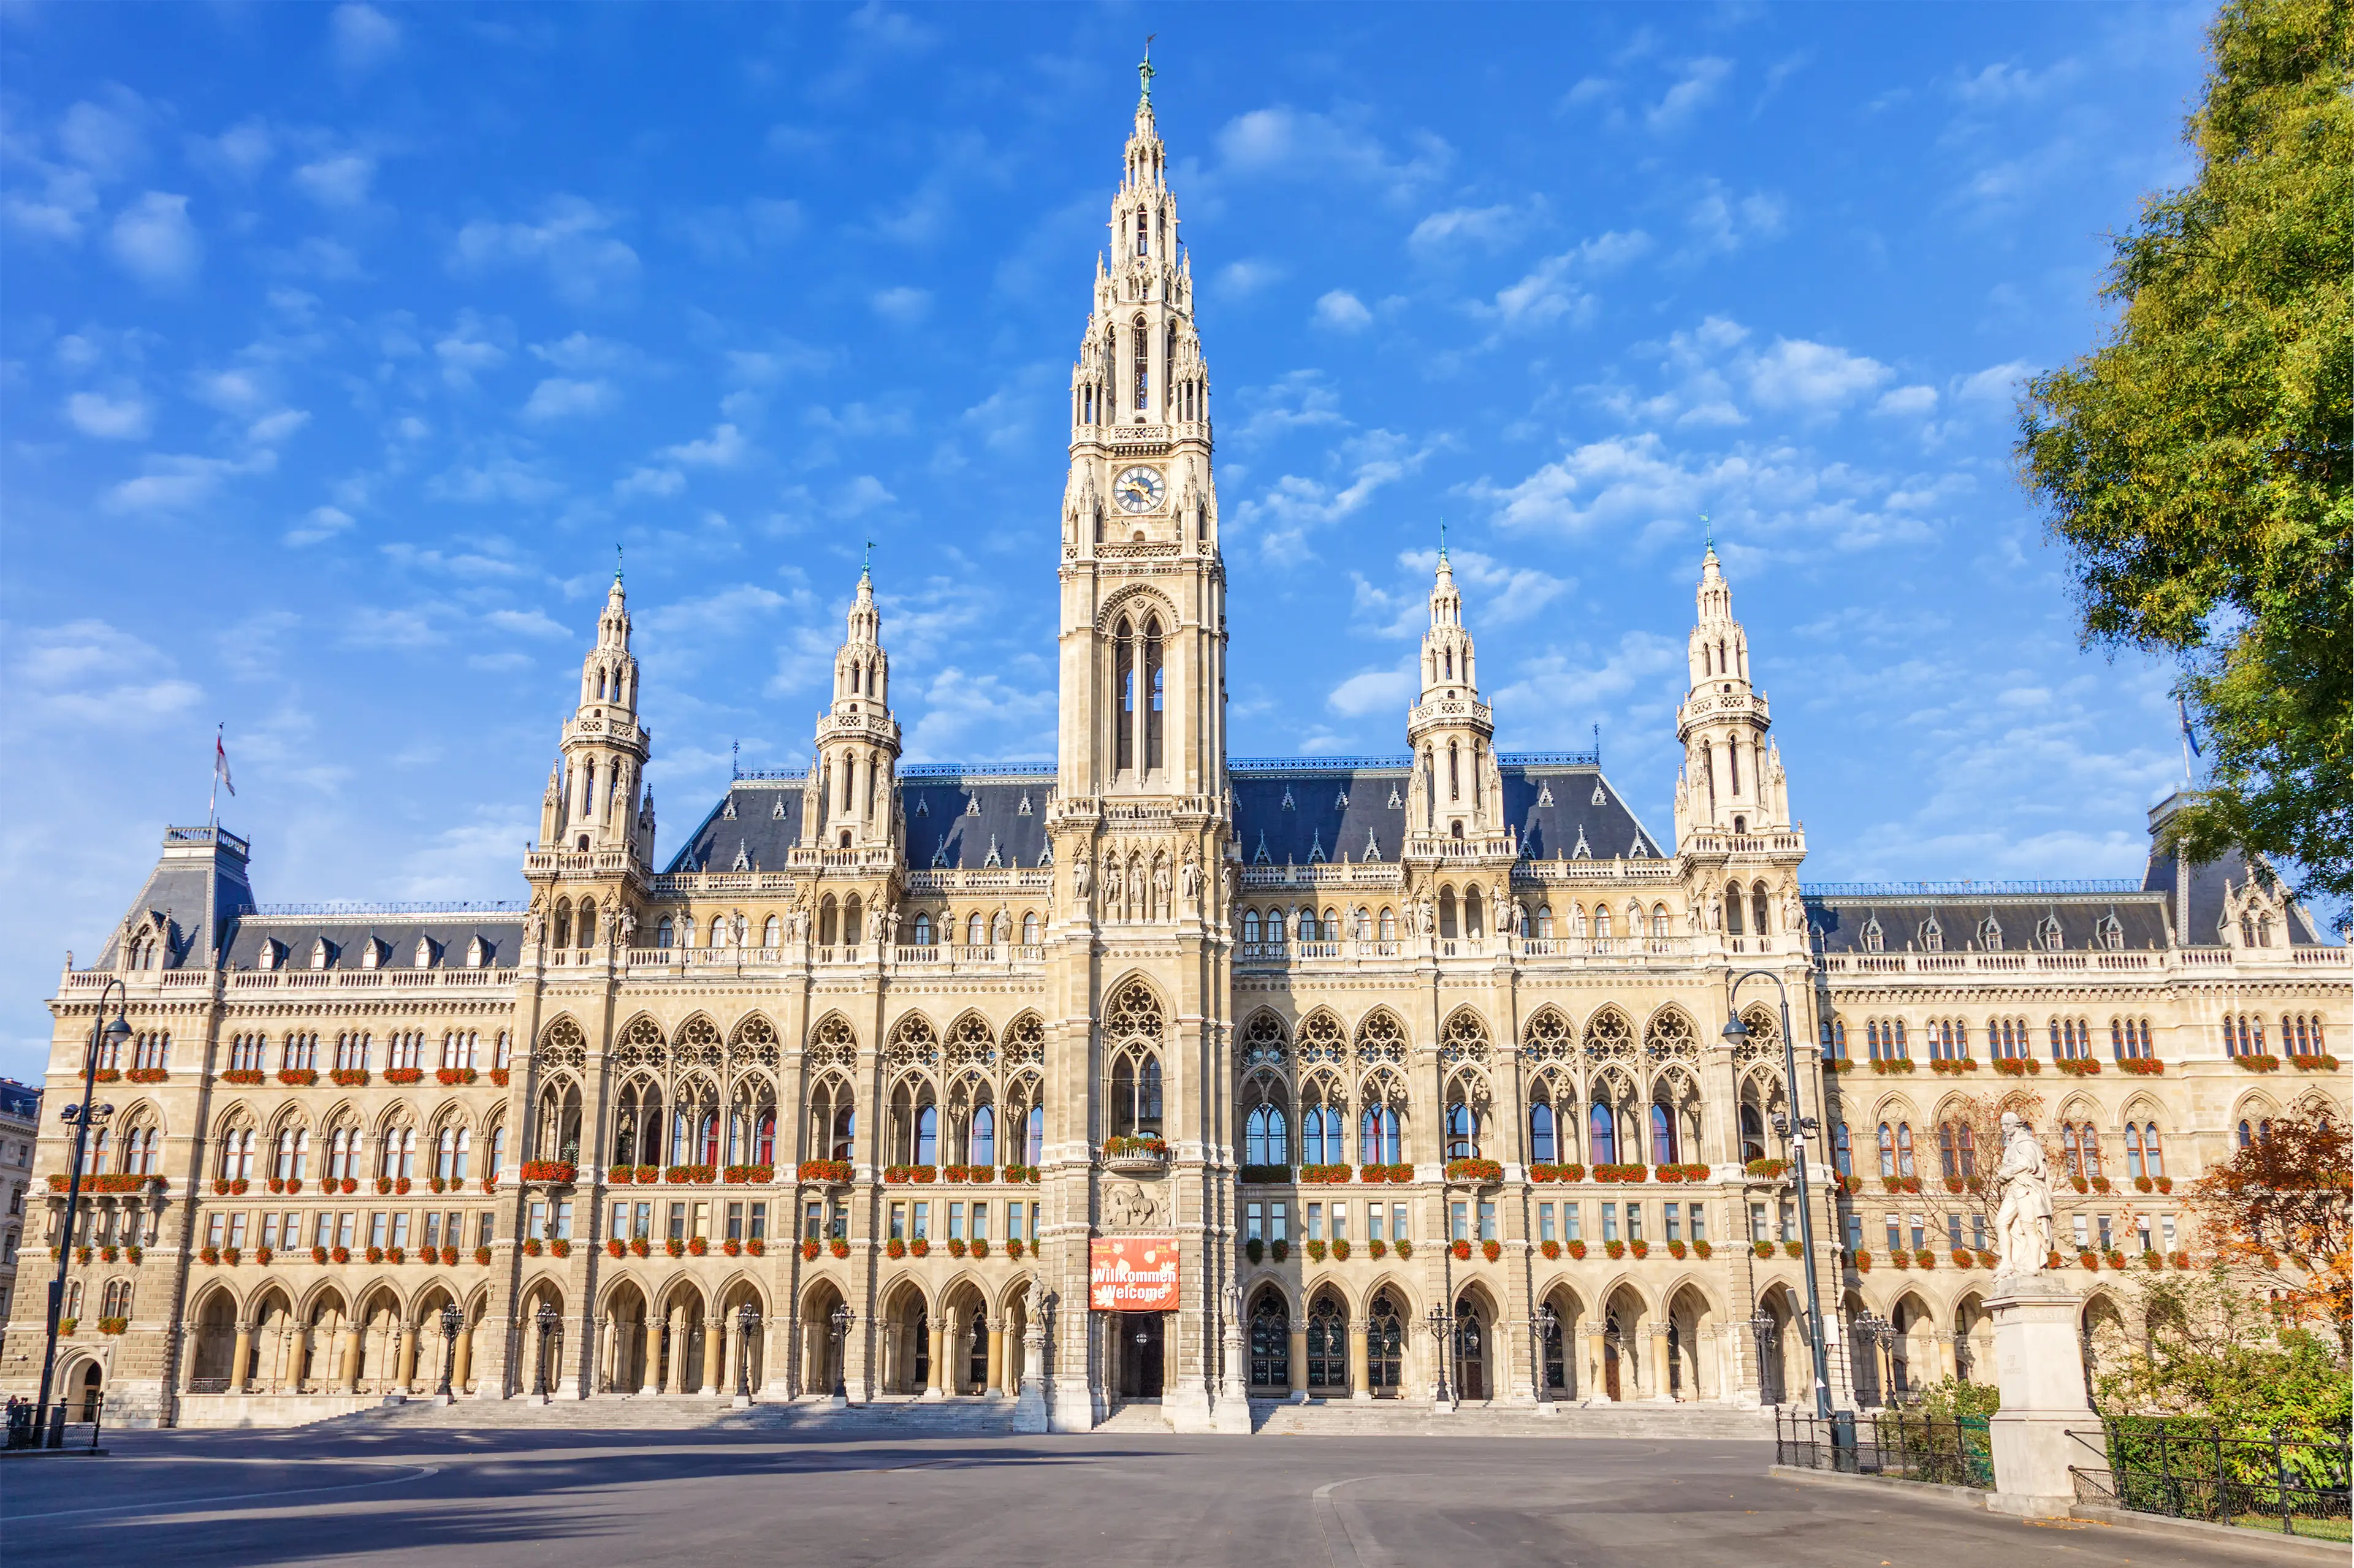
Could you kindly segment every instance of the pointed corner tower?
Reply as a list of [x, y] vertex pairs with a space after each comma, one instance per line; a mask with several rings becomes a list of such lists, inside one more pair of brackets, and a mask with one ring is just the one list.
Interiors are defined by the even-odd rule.
[[1686, 754], [1675, 797], [1678, 848], [1691, 872], [1693, 907], [1708, 910], [1708, 926], [1744, 951], [1744, 943], [1770, 938], [1797, 906], [1797, 869], [1806, 851], [1802, 826], [1791, 814], [1784, 768], [1770, 734], [1768, 700], [1752, 684], [1745, 630], [1733, 616], [1730, 588], [1712, 543], [1706, 552], [1697, 589], [1697, 619], [1689, 641], [1690, 688], [1678, 712], [1678, 734]]
[[1461, 599], [1443, 541], [1429, 600], [1429, 625], [1421, 645], [1419, 695], [1408, 716], [1408, 738], [1414, 759], [1405, 846], [1408, 858], [1517, 857], [1505, 817], [1500, 774], [1493, 748], [1493, 711], [1479, 699], [1473, 640], [1463, 625]]
[[639, 668], [631, 648], [631, 625], [622, 577], [618, 569], [599, 620], [597, 641], [584, 659], [578, 707], [561, 732], [559, 750], [542, 803], [540, 850], [570, 854], [620, 853], [642, 871], [650, 862], [652, 850], [651, 802], [642, 789], [643, 769], [650, 752], [651, 735], [638, 721]]
[[870, 869], [896, 863], [899, 851], [895, 774], [901, 746], [900, 729], [888, 704], [888, 655], [879, 641], [880, 619], [869, 568], [864, 568], [847, 618], [845, 637], [834, 660], [832, 702], [817, 724], [802, 812], [800, 863]]

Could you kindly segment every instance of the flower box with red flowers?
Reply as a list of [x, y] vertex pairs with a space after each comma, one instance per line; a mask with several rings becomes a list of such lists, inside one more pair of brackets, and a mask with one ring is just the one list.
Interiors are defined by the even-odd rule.
[[928, 1256], [930, 1250], [929, 1240], [925, 1237], [919, 1236], [913, 1239], [909, 1245], [912, 1255], [919, 1259]]
[[1385, 1164], [1367, 1164], [1359, 1168], [1359, 1181], [1369, 1183], [1408, 1183], [1415, 1179], [1415, 1166], [1410, 1162], [1394, 1162]]
[[349, 1264], [351, 1255], [349, 1248], [338, 1245], [329, 1250], [329, 1261], [338, 1265]]
[[207, 1245], [200, 1249], [198, 1255], [202, 1262], [208, 1266], [218, 1266], [221, 1262], [220, 1248]]
[[471, 1067], [444, 1067], [436, 1070], [436, 1079], [442, 1086], [455, 1086], [475, 1083], [477, 1075], [476, 1070]]
[[526, 1182], [566, 1184], [574, 1182], [577, 1178], [577, 1166], [569, 1160], [525, 1160], [520, 1166], [520, 1179]]
[[308, 1250], [312, 1262], [315, 1265], [326, 1265], [330, 1258], [329, 1249], [323, 1245], [315, 1245]]
[[1949, 1075], [1959, 1075], [1965, 1073], [1977, 1070], [1980, 1065], [1976, 1058], [1964, 1057], [1958, 1058], [1932, 1060], [1931, 1066], [1933, 1073]]
[[2185, 1250], [2175, 1250], [2167, 1255], [2168, 1263], [2178, 1270], [2186, 1270], [2191, 1266], [2190, 1255]]
[[990, 1255], [990, 1243], [984, 1238], [976, 1238], [970, 1243], [970, 1255], [977, 1259], [986, 1259]]
[[1893, 1193], [1898, 1192], [1917, 1193], [1921, 1191], [1921, 1181], [1917, 1176], [1884, 1176], [1881, 1179], [1883, 1191]]
[[302, 1087], [314, 1086], [317, 1083], [319, 1075], [315, 1069], [304, 1068], [282, 1068], [276, 1075], [278, 1082], [288, 1086]]
[[1592, 1169], [1592, 1178], [1598, 1182], [1640, 1182], [1649, 1180], [1650, 1168], [1639, 1162], [1596, 1164]]
[[908, 1184], [919, 1181], [929, 1182], [936, 1179], [937, 1168], [929, 1165], [896, 1164], [885, 1167], [884, 1179], [887, 1184]]
[[[487, 1193], [496, 1192], [499, 1178], [494, 1174], [483, 1178], [480, 1183], [482, 1191]], [[351, 1190], [350, 1183], [346, 1182], [345, 1188], [347, 1192]]]
[[1872, 1060], [1870, 1065], [1872, 1072], [1879, 1075], [1909, 1074], [1916, 1071], [1916, 1064], [1908, 1057], [1896, 1058], [1883, 1058]]
[[[1548, 1260], [1558, 1260], [1562, 1255], [1562, 1244], [1556, 1240], [1544, 1240], [1538, 1245], [1541, 1255]], [[1378, 1246], [1383, 1245], [1375, 1242], [1374, 1245]]]
[[1860, 1193], [1863, 1186], [1863, 1178], [1850, 1174], [1835, 1177], [1836, 1182], [1843, 1191], [1851, 1195]]
[[680, 1237], [670, 1237], [665, 1240], [664, 1246], [669, 1256], [676, 1259], [685, 1255], [685, 1242]]
[[1025, 1255], [1025, 1243], [1019, 1238], [1011, 1238], [1004, 1244], [1007, 1258], [1018, 1260]]
[[707, 1184], [716, 1181], [716, 1166], [698, 1164], [673, 1164], [663, 1171], [663, 1180], [672, 1184]]
[[1290, 1245], [1287, 1239], [1278, 1238], [1269, 1243], [1267, 1248], [1269, 1255], [1277, 1264], [1280, 1264], [1288, 1260], [1290, 1251]]
[[525, 1237], [521, 1244], [523, 1252], [528, 1256], [537, 1256], [542, 1255], [545, 1249], [540, 1239], [535, 1237]]
[[1968, 1248], [1953, 1248], [1950, 1252], [1950, 1260], [1953, 1266], [1960, 1268], [1968, 1268], [1976, 1264], [1976, 1255]]
[[98, 1068], [91, 1074], [92, 1082], [102, 1084], [113, 1084], [121, 1081], [122, 1076], [122, 1071], [118, 1068]]
[[1712, 1170], [1706, 1163], [1697, 1162], [1661, 1163], [1654, 1168], [1654, 1179], [1662, 1182], [1695, 1182], [1708, 1181]]
[[255, 1254], [255, 1259], [258, 1265], [267, 1266], [271, 1261], [274, 1255], [273, 1249], [264, 1246], [258, 1249]]
[[1889, 1260], [1893, 1266], [1900, 1269], [1907, 1269], [1911, 1266], [1912, 1255], [1908, 1251], [1899, 1248], [1892, 1251]]
[[2096, 1271], [2100, 1266], [2100, 1255], [2096, 1251], [2090, 1249], [2081, 1249], [2077, 1255], [2077, 1260], [2082, 1267], [2089, 1271]]
[[2235, 1065], [2244, 1070], [2256, 1073], [2269, 1073], [2277, 1071], [2281, 1065], [2279, 1057], [2268, 1054], [2234, 1055], [2232, 1059]]
[[1572, 1259], [1581, 1261], [1586, 1256], [1587, 1244], [1581, 1240], [1574, 1239], [1563, 1244], [1564, 1249]]
[[1354, 1172], [1352, 1166], [1343, 1163], [1302, 1164], [1299, 1179], [1304, 1183], [1329, 1184], [1345, 1183], [1353, 1180]]
[[2130, 1075], [2159, 1075], [2164, 1073], [2164, 1062], [2153, 1057], [2126, 1058], [2118, 1064], [2120, 1071]]
[[330, 1075], [331, 1082], [338, 1086], [349, 1087], [365, 1086], [370, 1082], [370, 1075], [366, 1069], [334, 1069]]
[[101, 1335], [121, 1335], [125, 1333], [129, 1326], [129, 1319], [125, 1317], [102, 1317], [98, 1321], [98, 1330]]
[[1321, 1263], [1327, 1255], [1327, 1245], [1322, 1239], [1310, 1238], [1303, 1243], [1303, 1248], [1311, 1262]]
[[850, 1254], [850, 1246], [846, 1240], [835, 1237], [829, 1245], [829, 1251], [836, 1259], [846, 1259]]
[[1265, 1185], [1289, 1183], [1293, 1179], [1293, 1169], [1288, 1165], [1246, 1164], [1239, 1168], [1238, 1180], [1245, 1184]]
[[976, 1184], [992, 1184], [997, 1179], [996, 1168], [987, 1165], [972, 1165], [964, 1168], [966, 1181]]
[[1671, 1257], [1678, 1260], [1683, 1259], [1687, 1255], [1687, 1245], [1682, 1240], [1670, 1240], [1665, 1244]]
[[228, 1084], [248, 1086], [258, 1086], [264, 1082], [265, 1075], [260, 1069], [226, 1069], [219, 1075], [222, 1081]]
[[705, 1237], [697, 1235], [687, 1239], [686, 1249], [689, 1255], [697, 1257], [707, 1255], [707, 1242]]
[[2340, 1065], [2335, 1055], [2327, 1053], [2312, 1054], [2292, 1054], [2286, 1057], [2291, 1066], [2300, 1071], [2317, 1072], [2336, 1072]]
[[608, 1255], [615, 1259], [620, 1259], [625, 1255], [626, 1249], [625, 1243], [620, 1239], [610, 1239], [604, 1244]]
[[814, 1261], [820, 1256], [822, 1244], [813, 1239], [802, 1241], [801, 1250], [805, 1260]]
[[961, 1238], [951, 1238], [948, 1239], [946, 1245], [951, 1257], [961, 1258], [965, 1256], [968, 1249], [966, 1242]]
[[511, 1081], [511, 1069], [504, 1067], [494, 1067], [490, 1070], [490, 1079], [495, 1086], [505, 1087], [509, 1086]]
[[1468, 1241], [1458, 1240], [1450, 1244], [1450, 1251], [1458, 1261], [1468, 1261], [1471, 1255], [1471, 1244]]
[[1413, 1254], [1413, 1248], [1409, 1240], [1401, 1238], [1394, 1241], [1390, 1244], [1396, 1255], [1402, 1260], [1410, 1259]]
[[2102, 1065], [2097, 1060], [2090, 1058], [2061, 1059], [2054, 1065], [2063, 1075], [2081, 1077], [2099, 1075]]
[[1694, 1241], [1691, 1245], [1694, 1255], [1699, 1258], [1704, 1260], [1709, 1259], [1712, 1255], [1712, 1245], [1705, 1240]]
[[774, 1181], [775, 1168], [772, 1163], [748, 1163], [729, 1165], [723, 1170], [723, 1180], [729, 1184], [766, 1184]]
[[1247, 1259], [1251, 1264], [1256, 1265], [1262, 1261], [1266, 1254], [1266, 1245], [1262, 1239], [1254, 1237], [1246, 1241], [1243, 1249]]
[[1490, 1263], [1498, 1261], [1501, 1254], [1501, 1245], [1500, 1241], [1491, 1239], [1481, 1242], [1480, 1246], [1481, 1255]]
[[638, 1236], [631, 1239], [628, 1245], [628, 1249], [633, 1256], [640, 1258], [648, 1257], [651, 1249], [648, 1238]]
[[1642, 1259], [1648, 1255], [1649, 1245], [1646, 1240], [1637, 1239], [1628, 1243], [1628, 1249], [1636, 1258]]
[[2038, 1074], [2042, 1070], [2040, 1060], [2031, 1057], [1997, 1058], [1993, 1063], [1993, 1068], [1999, 1075], [2022, 1076]]
[[1768, 1158], [1752, 1159], [1744, 1165], [1744, 1174], [1751, 1177], [1767, 1180], [1777, 1180], [1790, 1169], [1791, 1162], [1786, 1160]]
[[1001, 1179], [1005, 1182], [1037, 1183], [1041, 1179], [1041, 1168], [1035, 1165], [1009, 1164], [1002, 1168]]
[[745, 1249], [748, 1255], [757, 1258], [764, 1255], [765, 1246], [763, 1239], [758, 1237], [751, 1237], [745, 1242]]
[[75, 1261], [82, 1266], [91, 1263], [94, 1249], [89, 1245], [78, 1245], [75, 1249]]
[[907, 1245], [905, 1241], [898, 1237], [892, 1237], [886, 1241], [885, 1250], [887, 1256], [894, 1259], [903, 1258], [907, 1254]]
[[631, 1184], [634, 1181], [636, 1167], [625, 1164], [610, 1167], [607, 1172], [607, 1180], [610, 1184], [621, 1185]]
[[1854, 1266], [1859, 1273], [1869, 1273], [1872, 1266], [1872, 1255], [1869, 1251], [1860, 1250], [1851, 1255]]
[[422, 1068], [413, 1067], [387, 1068], [384, 1074], [385, 1080], [388, 1085], [411, 1086], [422, 1082], [423, 1073]]
[[1169, 1158], [1169, 1147], [1164, 1138], [1150, 1135], [1117, 1135], [1104, 1139], [1102, 1150], [1105, 1160], [1116, 1165], [1124, 1163], [1143, 1166], [1166, 1163]]
[[1444, 1167], [1445, 1179], [1450, 1182], [1491, 1183], [1502, 1180], [1502, 1167], [1499, 1161], [1488, 1159], [1464, 1158], [1448, 1160]]
[[1613, 1259], [1622, 1258], [1626, 1251], [1626, 1245], [1622, 1240], [1605, 1240], [1603, 1245], [1606, 1255]]
[[851, 1160], [813, 1160], [801, 1162], [797, 1170], [797, 1181], [808, 1183], [843, 1184], [853, 1181], [854, 1170]]

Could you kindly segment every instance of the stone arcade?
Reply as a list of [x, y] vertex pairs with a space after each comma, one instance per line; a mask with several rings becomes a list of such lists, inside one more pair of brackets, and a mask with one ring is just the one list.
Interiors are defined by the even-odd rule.
[[[1752, 1405], [1805, 1393], [1797, 1231], [1776, 1118], [1819, 1116], [1818, 1247], [1840, 1400], [1874, 1403], [1989, 1359], [1992, 1240], [1970, 1191], [1985, 1160], [1950, 1097], [2016, 1075], [2044, 1096], [2070, 1310], [2102, 1312], [2110, 1269], [2188, 1247], [2180, 1185], [2274, 1113], [2348, 1097], [2326, 1042], [2347, 1026], [2348, 964], [2263, 865], [2190, 866], [2158, 853], [2138, 883], [1802, 885], [1806, 841], [1720, 562], [1701, 562], [1670, 842], [1657, 841], [1589, 755], [1500, 753], [1465, 604], [1441, 553], [1403, 757], [1359, 760], [1230, 758], [1225, 730], [1226, 599], [1206, 366], [1150, 96], [1140, 99], [1070, 391], [1070, 470], [1059, 522], [1059, 753], [1035, 768], [903, 767], [881, 616], [862, 576], [806, 774], [740, 776], [660, 869], [629, 610], [617, 576], [550, 773], [524, 901], [504, 906], [270, 907], [253, 901], [244, 839], [179, 827], [94, 967], [60, 975], [48, 1103], [73, 1101], [101, 989], [123, 980], [133, 1041], [100, 1065], [115, 1115], [91, 1151], [80, 1234], [58, 1235], [69, 1145], [55, 1118], [41, 1128], [29, 1242], [72, 1247], [59, 1386], [125, 1424], [297, 1423], [452, 1383], [461, 1397], [850, 1399], [1018, 1404], [1025, 1421], [1085, 1430], [1123, 1400], [1154, 1400], [1180, 1429], [1249, 1430], [1249, 1400], [1365, 1401], [1365, 1410], [1547, 1401]], [[1729, 983], [1754, 968], [1784, 980], [1805, 1049], [1789, 1085], [1770, 989], [1742, 991], [1747, 1042], [1723, 1044]], [[24, 1288], [0, 1350], [0, 1385], [28, 1393], [38, 1373], [41, 1291]]]

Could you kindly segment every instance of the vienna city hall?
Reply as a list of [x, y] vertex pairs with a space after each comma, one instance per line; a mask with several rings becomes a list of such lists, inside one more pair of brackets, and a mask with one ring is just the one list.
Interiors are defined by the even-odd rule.
[[[1661, 1422], [1812, 1397], [1807, 1292], [1819, 1288], [1834, 1398], [1874, 1405], [1954, 1373], [1991, 1381], [1987, 1106], [2020, 1095], [2062, 1177], [2059, 1276], [2082, 1292], [2087, 1323], [2125, 1305], [2132, 1275], [2194, 1265], [2188, 1184], [2273, 1117], [2325, 1105], [2345, 1115], [2349, 955], [2260, 863], [2189, 864], [2154, 849], [2144, 876], [2117, 882], [1810, 885], [1803, 779], [1785, 773], [1732, 586], [1712, 550], [1698, 563], [1678, 784], [1658, 836], [1597, 757], [1505, 750], [1483, 696], [1475, 628], [1443, 553], [1396, 758], [1244, 759], [1227, 755], [1226, 581], [1208, 374], [1150, 96], [1140, 101], [1071, 382], [1068, 477], [1059, 512], [1058, 754], [1034, 767], [902, 766], [891, 664], [872, 580], [858, 582], [806, 772], [739, 776], [660, 863], [646, 768], [654, 743], [617, 576], [557, 731], [525, 888], [499, 905], [274, 906], [255, 902], [249, 842], [222, 827], [175, 827], [92, 968], [69, 961], [0, 1383], [28, 1396], [40, 1380], [47, 1281], [67, 1265], [56, 1386], [111, 1425], [292, 1425], [447, 1392], [457, 1401], [654, 1402], [778, 1421], [899, 1405], [912, 1428], [1084, 1431], [1116, 1417], [1243, 1435], [1324, 1405], [1374, 1424], [1648, 1405]], [[74, 1126], [95, 1024], [99, 1101], [66, 1234]]]

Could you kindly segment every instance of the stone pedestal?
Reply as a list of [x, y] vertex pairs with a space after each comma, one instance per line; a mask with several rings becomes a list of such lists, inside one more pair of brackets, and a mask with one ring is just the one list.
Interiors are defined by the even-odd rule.
[[2101, 1455], [2097, 1440], [2089, 1446], [2073, 1434], [2098, 1432], [2100, 1423], [2087, 1404], [2077, 1323], [2079, 1298], [2048, 1276], [2039, 1273], [2001, 1280], [1986, 1300], [1994, 1320], [1994, 1360], [2001, 1403], [1989, 1425], [1996, 1488], [1987, 1500], [1994, 1510], [2028, 1517], [2064, 1517], [2075, 1500], [2070, 1466]]
[[1018, 1434], [1045, 1433], [1049, 1428], [1044, 1370], [1044, 1337], [1042, 1326], [1034, 1319], [1026, 1328], [1023, 1340], [1023, 1368], [1018, 1388], [1012, 1429]]
[[1244, 1333], [1239, 1322], [1226, 1322], [1222, 1340], [1224, 1373], [1213, 1414], [1213, 1429], [1223, 1434], [1250, 1436], [1252, 1427], [1247, 1388]]

